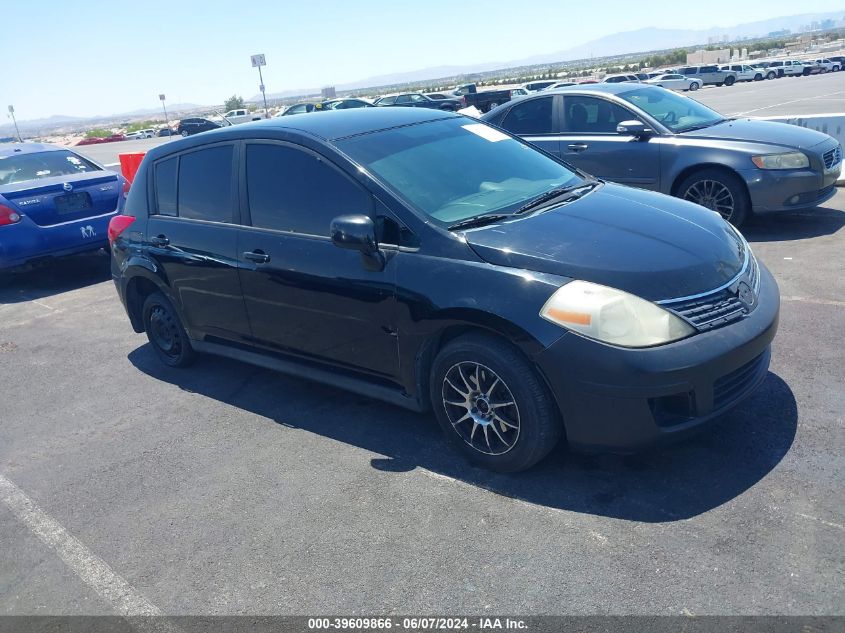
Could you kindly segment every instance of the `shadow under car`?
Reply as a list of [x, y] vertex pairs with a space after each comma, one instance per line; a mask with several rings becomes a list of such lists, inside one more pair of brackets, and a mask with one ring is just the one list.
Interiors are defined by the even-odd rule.
[[[788, 384], [770, 371], [760, 389], [706, 430], [679, 443], [628, 456], [577, 454], [568, 451], [564, 442], [536, 467], [515, 475], [498, 474], [472, 466], [449, 444], [430, 414], [417, 414], [354, 394], [227, 359], [202, 355], [191, 369], [175, 369], [161, 365], [148, 343], [133, 350], [127, 358], [137, 369], [154, 378], [250, 412], [287, 427], [300, 429], [386, 456], [371, 459], [371, 467], [384, 472], [405, 472], [421, 468], [477, 486], [496, 494], [552, 508], [642, 522], [664, 522], [688, 519], [724, 504], [755, 485], [781, 461], [793, 442], [797, 424], [797, 405]], [[232, 376], [242, 377], [233, 383]]]

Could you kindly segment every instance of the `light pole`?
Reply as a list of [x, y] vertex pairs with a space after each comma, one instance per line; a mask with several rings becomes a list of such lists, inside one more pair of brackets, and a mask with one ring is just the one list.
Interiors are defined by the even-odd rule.
[[165, 94], [159, 94], [159, 98], [162, 104], [163, 109], [166, 122], [166, 126], [168, 129], [170, 128], [169, 124], [169, 120], [166, 108], [165, 101]]
[[264, 117], [269, 118], [267, 106], [266, 96], [261, 67], [266, 65], [265, 54], [257, 54], [251, 56], [251, 60], [252, 66], [258, 68], [260, 83], [260, 92], [261, 90], [264, 106]]
[[14, 109], [13, 105], [9, 105], [8, 108], [9, 114], [12, 119], [19, 142], [22, 142], [22, 140], [16, 120], [14, 113]]

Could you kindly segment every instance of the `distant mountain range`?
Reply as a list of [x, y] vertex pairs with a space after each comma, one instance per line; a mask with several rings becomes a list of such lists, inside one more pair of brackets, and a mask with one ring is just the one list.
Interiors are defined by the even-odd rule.
[[[374, 76], [348, 83], [335, 86], [338, 91], [348, 91], [371, 87], [399, 85], [496, 70], [626, 54], [700, 45], [707, 45], [711, 38], [718, 39], [726, 37], [730, 40], [763, 37], [772, 32], [788, 29], [794, 32], [811, 23], [831, 19], [841, 26], [845, 17], [845, 8], [837, 11], [784, 16], [731, 26], [700, 29], [673, 29], [645, 28], [608, 35], [571, 48], [514, 60], [467, 65], [439, 66], [399, 73]], [[284, 91], [267, 95], [268, 98], [280, 98], [299, 95], [320, 94], [320, 88], [311, 87]], [[248, 101], [257, 101], [262, 98], [260, 94], [252, 96]]]
[[[107, 115], [99, 115], [88, 117], [81, 117], [61, 115], [54, 115], [43, 118], [18, 121], [18, 126], [22, 133], [40, 133], [40, 130], [52, 130], [83, 123], [103, 123], [134, 119], [143, 116], [164, 114], [161, 108], [145, 108], [122, 113]], [[173, 113], [197, 109], [203, 107], [197, 104], [187, 103], [167, 104], [168, 113]], [[10, 123], [0, 124], [0, 136], [14, 135], [14, 126]]]

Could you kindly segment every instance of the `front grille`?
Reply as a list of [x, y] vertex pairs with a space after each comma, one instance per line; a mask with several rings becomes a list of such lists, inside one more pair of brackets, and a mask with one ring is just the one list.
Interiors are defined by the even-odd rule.
[[824, 153], [823, 158], [825, 169], [829, 169], [841, 162], [842, 158], [842, 149], [841, 144], [835, 148]]
[[713, 389], [713, 410], [719, 410], [745, 395], [755, 382], [762, 370], [763, 366], [767, 364], [769, 352], [767, 351], [735, 370], [723, 376], [715, 381]]
[[713, 329], [741, 319], [747, 311], [736, 295], [725, 289], [725, 290], [703, 297], [666, 305], [666, 307], [693, 324], [701, 331]]

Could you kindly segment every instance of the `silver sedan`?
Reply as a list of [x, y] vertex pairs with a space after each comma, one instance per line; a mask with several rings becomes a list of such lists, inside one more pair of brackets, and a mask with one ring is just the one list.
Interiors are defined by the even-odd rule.
[[702, 85], [701, 80], [684, 76], [680, 74], [663, 74], [647, 80], [643, 83], [660, 86], [672, 90], [694, 91], [699, 89]]

